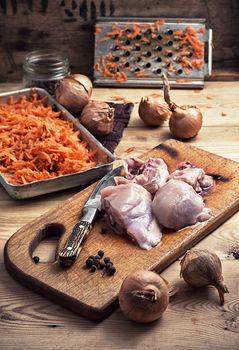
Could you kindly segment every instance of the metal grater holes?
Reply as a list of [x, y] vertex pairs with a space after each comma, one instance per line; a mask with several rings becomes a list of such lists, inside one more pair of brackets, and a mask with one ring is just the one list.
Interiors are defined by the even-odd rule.
[[173, 34], [173, 30], [169, 29], [168, 28], [165, 32], [166, 35], [172, 35]]
[[[145, 77], [145, 79], [156, 77], [164, 72], [170, 77], [181, 78], [188, 78], [184, 80], [190, 80], [190, 74], [194, 69], [191, 62], [196, 59], [195, 52], [189, 41], [185, 41], [180, 33], [184, 33], [186, 26], [181, 29], [180, 24], [176, 24], [173, 29], [164, 25], [161, 27], [160, 21], [150, 24], [126, 23], [122, 24], [118, 23], [113, 23], [106, 30], [104, 25], [100, 28], [103, 34], [98, 36], [96, 42], [102, 41], [102, 48], [96, 56], [97, 68], [96, 77], [103, 75], [106, 79], [121, 82], [137, 78]], [[107, 73], [107, 68], [110, 73]]]

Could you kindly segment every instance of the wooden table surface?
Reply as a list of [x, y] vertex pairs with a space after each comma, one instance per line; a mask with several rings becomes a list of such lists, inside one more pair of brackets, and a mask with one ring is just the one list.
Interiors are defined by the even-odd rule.
[[[101, 349], [201, 349], [234, 350], [239, 349], [239, 261], [229, 252], [239, 250], [239, 211], [222, 225], [197, 245], [197, 247], [210, 249], [218, 254], [222, 262], [224, 278], [230, 293], [225, 295], [225, 306], [219, 306], [217, 291], [212, 287], [195, 290], [190, 289], [179, 276], [180, 265], [178, 260], [162, 272], [162, 276], [180, 288], [179, 292], [172, 299], [162, 319], [152, 324], [144, 325], [135, 324], [124, 318], [119, 309], [104, 321], [95, 323], [80, 317], [49, 301], [20, 285], [8, 275], [4, 267], [3, 258], [3, 248], [8, 238], [21, 227], [58, 204], [74, 195], [80, 189], [72, 189], [31, 199], [19, 201], [10, 198], [4, 190], [0, 187], [0, 345], [1, 349]], [[204, 116], [203, 128], [198, 136], [189, 143], [203, 149], [239, 162], [239, 82], [208, 82], [203, 90], [172, 90], [172, 98], [179, 104], [193, 104], [199, 106]], [[136, 104], [128, 127], [115, 153], [119, 158], [128, 155], [127, 150], [131, 149], [130, 155], [139, 155], [171, 137], [167, 124], [162, 127], [154, 129], [144, 126], [137, 114], [138, 104]], [[143, 95], [158, 92], [150, 89], [124, 89], [94, 88], [93, 99], [109, 100], [111, 96], [119, 95], [137, 103]], [[46, 260], [50, 258], [51, 243], [41, 246], [41, 257]], [[21, 84], [0, 84], [0, 92], [14, 90]]]

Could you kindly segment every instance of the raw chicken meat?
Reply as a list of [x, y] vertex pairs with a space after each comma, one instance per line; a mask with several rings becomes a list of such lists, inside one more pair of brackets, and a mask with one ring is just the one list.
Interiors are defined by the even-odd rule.
[[169, 177], [168, 169], [166, 163], [160, 158], [151, 158], [146, 161], [136, 158], [131, 158], [129, 157], [124, 160], [123, 164], [125, 172], [125, 177], [119, 177], [115, 178], [116, 184], [124, 184], [129, 182], [133, 182], [138, 184], [144, 187], [148, 191], [153, 194], [160, 188], [165, 184]]
[[180, 180], [170, 179], [162, 188], [158, 190], [154, 197], [152, 206], [153, 212], [159, 223], [164, 226], [171, 229], [178, 230], [184, 227], [208, 220], [211, 216], [211, 210], [204, 207], [204, 203], [202, 197], [196, 193], [192, 186], [185, 182]]
[[192, 186], [195, 190], [197, 193], [208, 192], [214, 185], [214, 181], [212, 177], [208, 175], [206, 175], [203, 169], [199, 168], [196, 167], [196, 166], [189, 162], [182, 162], [184, 163], [180, 163], [177, 170], [170, 174], [170, 179], [176, 179], [181, 180], [187, 183]]
[[152, 201], [151, 194], [140, 185], [133, 183], [129, 183], [116, 186], [111, 186], [104, 188], [101, 192], [101, 209], [105, 211], [107, 219], [111, 227], [118, 233], [128, 233], [138, 243], [141, 248], [148, 250], [155, 246], [160, 242], [162, 234], [159, 226], [152, 212]]

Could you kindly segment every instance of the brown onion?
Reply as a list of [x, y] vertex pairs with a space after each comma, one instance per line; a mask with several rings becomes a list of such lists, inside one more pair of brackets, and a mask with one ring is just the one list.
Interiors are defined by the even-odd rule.
[[114, 108], [111, 108], [107, 103], [100, 101], [90, 101], [83, 109], [83, 110], [80, 117], [80, 122], [93, 134], [97, 136], [101, 136], [109, 134], [112, 130], [113, 129], [114, 115]]
[[146, 124], [150, 126], [159, 126], [163, 124], [166, 120], [170, 118], [171, 114], [172, 114], [168, 105], [164, 100], [162, 96], [157, 94], [152, 94], [142, 98], [140, 102], [138, 112], [140, 117], [144, 122]]
[[59, 81], [56, 85], [55, 92], [55, 96], [56, 100], [66, 108], [70, 113], [74, 113], [81, 112], [84, 106], [88, 103], [92, 93], [92, 84], [90, 80], [87, 76], [79, 74], [72, 74]]
[[192, 249], [187, 251], [181, 262], [181, 270], [180, 274], [187, 283], [192, 286], [197, 287], [201, 287], [209, 285], [212, 285], [216, 287], [219, 293], [220, 299], [220, 304], [223, 305], [224, 303], [224, 294], [229, 292], [223, 280], [221, 262], [219, 258], [216, 254], [211, 252], [207, 250], [200, 250]]
[[203, 118], [202, 114], [198, 107], [186, 105], [182, 106], [178, 106], [173, 102], [171, 102], [169, 94], [169, 84], [167, 78], [163, 73], [164, 93], [164, 97], [169, 107], [172, 112], [169, 122], [169, 127], [171, 132], [175, 137], [184, 139], [191, 138], [197, 135], [200, 130], [202, 126]]
[[168, 305], [169, 301], [169, 291], [167, 286], [164, 280], [157, 274], [155, 272], [143, 270], [140, 270], [135, 272], [128, 275], [123, 282], [120, 289], [119, 296], [119, 303], [121, 310], [126, 317], [131, 320], [142, 323], [146, 323], [151, 322], [160, 318], [166, 309]]

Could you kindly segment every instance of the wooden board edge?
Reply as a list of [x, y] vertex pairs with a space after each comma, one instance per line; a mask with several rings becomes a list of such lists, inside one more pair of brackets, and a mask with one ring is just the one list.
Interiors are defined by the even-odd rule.
[[173, 143], [186, 146], [186, 148], [189, 148], [197, 152], [198, 151], [202, 152], [210, 156], [216, 157], [222, 160], [224, 160], [228, 161], [233, 164], [239, 166], [239, 162], [222, 156], [212, 152], [204, 150], [203, 148], [190, 144], [186, 141], [180, 141], [176, 139], [172, 138], [171, 138], [162, 142], [154, 147], [149, 151], [145, 152], [141, 155], [140, 154], [139, 158], [146, 156], [153, 150], [158, 149], [163, 151], [168, 154], [173, 158], [177, 158], [177, 149], [171, 144]]
[[164, 262], [159, 265], [157, 265], [150, 270], [152, 270], [158, 273], [162, 272], [162, 271], [175, 261], [185, 253], [185, 252], [193, 247], [207, 236], [231, 217], [239, 210], [239, 197], [238, 200], [235, 202], [233, 207], [230, 207], [230, 211], [228, 210], [223, 213], [223, 215], [219, 216], [217, 221], [215, 221], [212, 225], [208, 227], [208, 229], [199, 236], [196, 236], [193, 240], [189, 240], [185, 245], [185, 241], [178, 247], [180, 248], [179, 252], [175, 255], [167, 257], [168, 260]]

